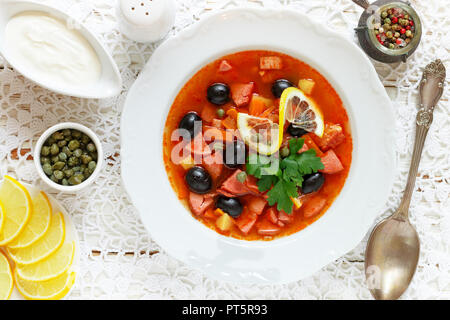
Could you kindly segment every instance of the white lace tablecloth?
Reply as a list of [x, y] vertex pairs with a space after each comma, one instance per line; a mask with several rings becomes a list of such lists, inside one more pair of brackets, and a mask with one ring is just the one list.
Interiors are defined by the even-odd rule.
[[[100, 101], [72, 98], [56, 94], [35, 85], [21, 76], [0, 56], [0, 177], [8, 173], [23, 181], [36, 184], [59, 199], [71, 214], [81, 241], [81, 264], [75, 288], [69, 299], [285, 299], [367, 299], [371, 297], [364, 282], [363, 263], [366, 239], [355, 249], [307, 279], [284, 285], [239, 285], [216, 281], [170, 257], [149, 237], [140, 220], [138, 212], [130, 202], [120, 179], [120, 118], [125, 98], [130, 87], [158, 44], [139, 44], [129, 40], [119, 33], [116, 25], [114, 0], [50, 0], [41, 2], [49, 3], [69, 13], [87, 25], [106, 44], [119, 66], [124, 82], [121, 96]], [[434, 120], [425, 147], [411, 207], [411, 218], [419, 233], [422, 245], [418, 269], [411, 286], [402, 298], [450, 299], [450, 115], [448, 82], [441, 101], [436, 108]], [[424, 25], [424, 35], [420, 47], [407, 64], [386, 65], [373, 62], [391, 99], [397, 121], [395, 145], [398, 151], [399, 165], [395, 186], [384, 214], [390, 213], [398, 204], [405, 183], [412, 151], [417, 100], [417, 90], [422, 68], [433, 59], [440, 58], [450, 71], [450, 5], [448, 0], [410, 1], [420, 14]], [[39, 179], [30, 156], [37, 138], [50, 126], [64, 121], [75, 121], [87, 125], [101, 137], [107, 159], [102, 173], [93, 186], [76, 194], [59, 194], [47, 188]], [[209, 11], [240, 6], [253, 6], [271, 8], [287, 8], [307, 13], [356, 42], [354, 31], [361, 9], [348, 0], [178, 0], [176, 24], [169, 36], [194, 23]]]

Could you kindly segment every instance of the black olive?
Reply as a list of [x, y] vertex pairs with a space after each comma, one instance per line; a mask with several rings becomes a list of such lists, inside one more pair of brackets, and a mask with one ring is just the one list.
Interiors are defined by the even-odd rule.
[[243, 207], [239, 199], [235, 198], [231, 198], [223, 196], [219, 196], [216, 203], [216, 207], [221, 209], [223, 211], [231, 216], [231, 217], [236, 218], [240, 216], [242, 212], [243, 208]]
[[[201, 118], [197, 113], [193, 112], [189, 112], [183, 117], [179, 123], [179, 128], [187, 130], [192, 138], [200, 131], [202, 127]], [[196, 127], [194, 123], [199, 122]]]
[[285, 79], [279, 79], [274, 82], [271, 89], [273, 94], [276, 98], [280, 98], [284, 90], [290, 87], [294, 87], [294, 85], [289, 81]]
[[307, 175], [304, 176], [304, 180], [302, 186], [302, 193], [304, 194], [308, 194], [319, 190], [323, 185], [325, 181], [324, 175], [319, 172]]
[[292, 124], [290, 124], [287, 130], [290, 135], [296, 137], [300, 137], [308, 133], [306, 130], [297, 127]]
[[185, 179], [187, 183], [190, 190], [194, 192], [199, 194], [203, 194], [207, 193], [211, 190], [212, 186], [212, 179], [210, 175], [204, 168], [197, 166], [190, 168], [186, 174]]
[[227, 103], [230, 99], [229, 94], [230, 96], [230, 89], [226, 84], [220, 83], [216, 83], [212, 85], [207, 89], [207, 98], [210, 103], [217, 105], [223, 105]]
[[232, 143], [227, 143], [225, 149], [223, 153], [223, 161], [225, 166], [232, 169], [236, 168], [240, 166], [245, 163], [246, 159], [246, 152], [245, 143], [242, 141], [235, 141]]

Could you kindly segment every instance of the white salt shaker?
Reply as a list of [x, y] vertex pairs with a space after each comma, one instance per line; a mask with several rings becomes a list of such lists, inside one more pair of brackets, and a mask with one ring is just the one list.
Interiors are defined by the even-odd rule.
[[117, 0], [117, 15], [119, 22], [119, 28], [122, 33], [129, 38], [138, 42], [154, 42], [163, 38], [170, 30], [174, 26], [176, 8], [175, 7], [175, 0]]

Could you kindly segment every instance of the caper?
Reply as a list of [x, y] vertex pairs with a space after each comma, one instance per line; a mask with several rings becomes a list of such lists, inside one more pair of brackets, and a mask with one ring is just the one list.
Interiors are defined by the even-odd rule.
[[94, 161], [90, 161], [92, 162], [89, 162], [88, 166], [89, 170], [90, 170], [94, 171], [96, 168], [97, 163]]
[[64, 163], [66, 162], [59, 161], [55, 163], [52, 167], [52, 168], [55, 172], [55, 170], [60, 170], [64, 168], [66, 164]]
[[50, 148], [47, 146], [43, 146], [41, 150], [41, 155], [46, 156], [48, 156], [50, 153]]
[[78, 158], [81, 157], [82, 153], [83, 153], [81, 149], [76, 149], [73, 153], [74, 156]]
[[59, 145], [57, 146], [61, 148], [67, 145], [67, 141], [63, 140], [59, 140], [61, 141], [58, 141], [57, 145]]
[[43, 164], [47, 163], [50, 164], [50, 158], [48, 157], [40, 157], [40, 163]]
[[69, 183], [67, 179], [65, 178], [63, 179], [62, 180], [62, 185], [67, 186], [69, 185]]
[[56, 132], [52, 134], [52, 138], [56, 140], [60, 140], [64, 139], [64, 137], [62, 133], [57, 131], [58, 132]]
[[63, 146], [62, 152], [64, 152], [68, 157], [72, 156], [72, 151], [70, 151], [70, 150], [66, 145], [64, 148]]
[[82, 163], [87, 164], [92, 161], [92, 158], [89, 156], [84, 154], [84, 155], [81, 156], [81, 159]]
[[93, 173], [87, 168], [86, 167], [83, 171], [83, 174], [86, 179]]
[[80, 138], [82, 133], [81, 132], [77, 130], [73, 130], [72, 135], [72, 136], [76, 138]]
[[225, 113], [224, 109], [220, 108], [216, 110], [216, 113], [219, 118], [222, 118], [225, 114]]
[[72, 175], [73, 177], [74, 171], [73, 169], [67, 169], [65, 170], [64, 171], [64, 175], [68, 178], [70, 178]]
[[62, 152], [60, 152], [58, 156], [61, 161], [66, 161], [68, 157], [66, 153]]
[[59, 161], [59, 156], [57, 155], [53, 156], [51, 158], [51, 163], [53, 164]]
[[69, 158], [67, 162], [68, 166], [73, 167], [77, 166], [79, 163], [79, 158], [78, 158], [74, 156], [73, 156]]
[[53, 172], [53, 175], [59, 180], [60, 180], [64, 178], [64, 173], [62, 171], [58, 170], [57, 170]]
[[49, 137], [47, 141], [47, 145], [50, 146], [56, 142], [56, 141], [53, 137]]
[[83, 134], [81, 138], [81, 142], [85, 144], [88, 144], [89, 143], [91, 139], [85, 134]]
[[53, 175], [52, 174], [50, 178], [53, 182], [58, 183], [59, 183], [59, 179], [58, 179]]
[[73, 167], [72, 169], [75, 174], [80, 172], [81, 171], [81, 167], [77, 166]]
[[53, 144], [52, 145], [50, 149], [50, 153], [53, 155], [57, 155], [59, 152], [59, 148], [57, 144], [55, 143]]
[[65, 137], [67, 137], [71, 135], [71, 130], [69, 129], [64, 129], [63, 132], [62, 132]]
[[69, 149], [72, 151], [80, 147], [80, 142], [77, 140], [71, 140], [68, 145]]
[[92, 143], [88, 143], [86, 147], [87, 151], [92, 152], [96, 151], [96, 146]]
[[72, 185], [77, 185], [83, 182], [83, 176], [81, 174], [77, 174], [73, 176], [68, 179], [69, 184]]
[[286, 146], [282, 148], [280, 152], [281, 157], [283, 157], [284, 158], [289, 156], [290, 152], [289, 148]]
[[53, 174], [53, 170], [51, 165], [48, 163], [44, 163], [46, 164], [43, 164], [42, 168], [45, 174], [49, 176]]
[[98, 157], [97, 153], [96, 152], [92, 152], [91, 154], [90, 152], [90, 156], [91, 156], [93, 160], [97, 161]]

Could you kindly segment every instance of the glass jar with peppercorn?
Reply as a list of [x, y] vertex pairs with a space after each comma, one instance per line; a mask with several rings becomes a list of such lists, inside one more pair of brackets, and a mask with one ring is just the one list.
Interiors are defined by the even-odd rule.
[[371, 4], [364, 0], [352, 0], [366, 9], [361, 16], [358, 26], [356, 29], [360, 44], [364, 51], [371, 57], [376, 60], [387, 63], [393, 63], [401, 61], [406, 62], [407, 58], [415, 51], [419, 44], [422, 32], [421, 23], [420, 19], [416, 11], [412, 8], [408, 2], [385, 0], [379, 0]]

